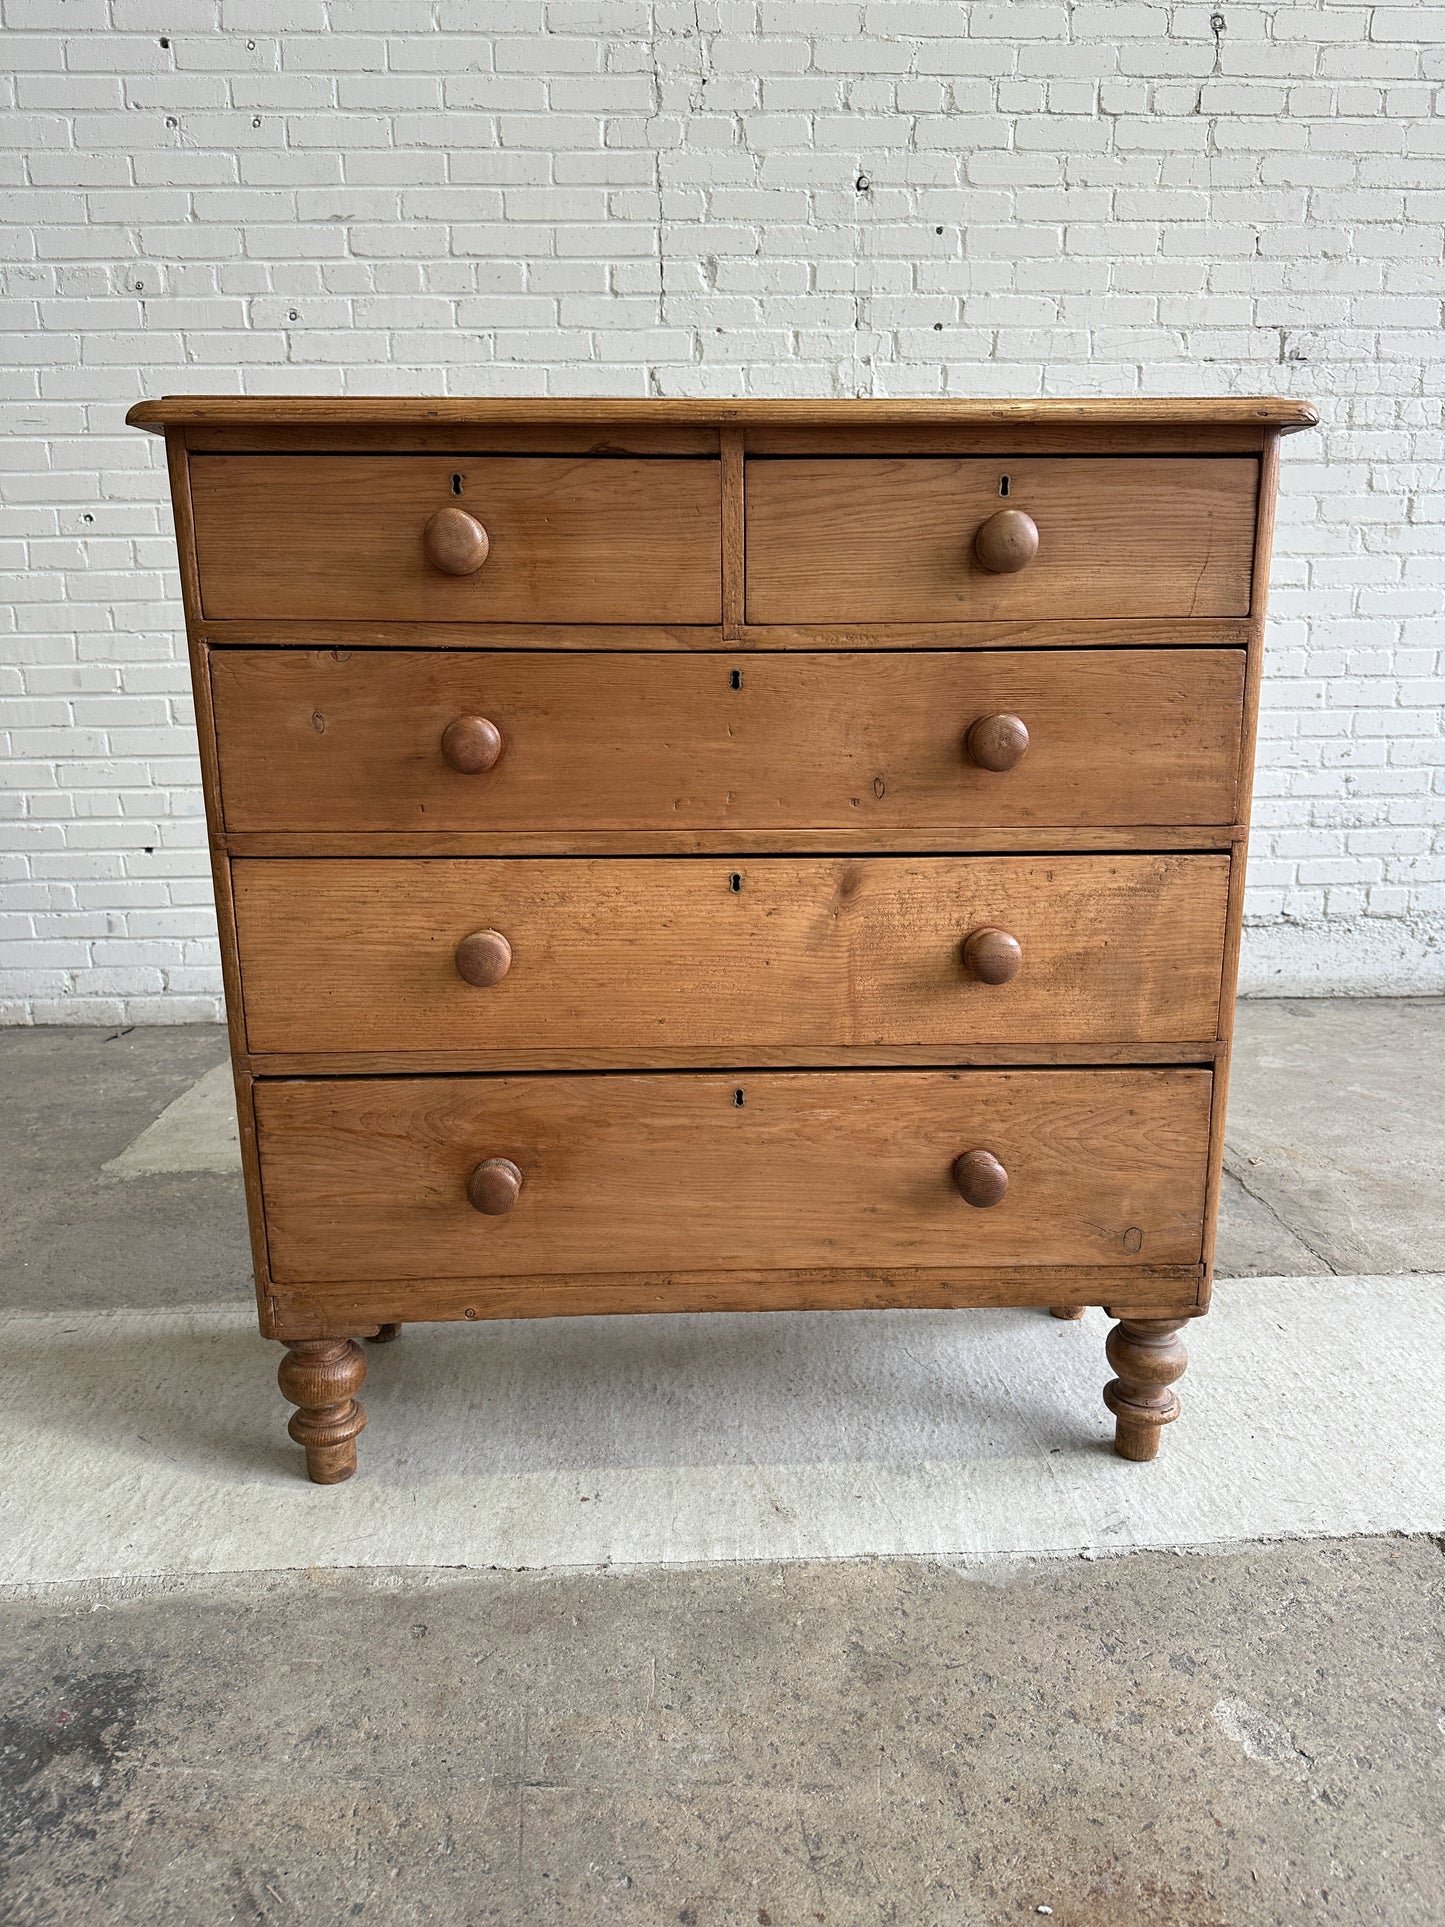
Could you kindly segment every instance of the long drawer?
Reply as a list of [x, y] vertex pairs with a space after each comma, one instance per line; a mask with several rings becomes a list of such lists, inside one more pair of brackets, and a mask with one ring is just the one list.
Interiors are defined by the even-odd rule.
[[[798, 1267], [1194, 1264], [1201, 1254], [1211, 1075], [1199, 1070], [920, 1072], [339, 1079], [258, 1083], [255, 1105], [270, 1268], [277, 1282]], [[984, 1153], [992, 1182], [980, 1192], [955, 1166], [971, 1153]]]
[[506, 1054], [586, 1051], [634, 1065], [659, 1049], [713, 1050], [743, 1062], [749, 1049], [1041, 1043], [1209, 1041], [1216, 1036], [1229, 858], [1198, 856], [930, 858], [239, 860], [232, 866], [248, 1040], [252, 1052], [348, 1052], [464, 1049]]
[[[874, 624], [1019, 618], [1224, 617], [1248, 613], [1259, 465], [1248, 458], [1024, 458], [1017, 459], [787, 459], [751, 461], [746, 470], [746, 609], [749, 622]], [[1033, 528], [1036, 550], [1016, 539]], [[990, 529], [1001, 537], [991, 550]]]
[[189, 466], [202, 606], [208, 618], [419, 620], [432, 622], [717, 623], [721, 610], [721, 484], [717, 461], [615, 458], [194, 455]]
[[[861, 830], [1228, 824], [1235, 816], [1244, 673], [1243, 651], [1223, 649], [747, 654], [647, 654], [219, 649], [210, 656], [225, 824], [232, 831], [406, 831]], [[979, 738], [996, 716], [1022, 724], [992, 757]]]

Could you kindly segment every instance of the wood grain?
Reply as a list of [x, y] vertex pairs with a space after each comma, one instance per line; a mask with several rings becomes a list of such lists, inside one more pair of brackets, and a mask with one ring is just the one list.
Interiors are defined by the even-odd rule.
[[[1013, 621], [975, 621], [968, 618], [928, 622], [853, 621], [748, 623], [729, 646], [765, 651], [798, 649], [853, 650], [1085, 649], [1119, 648], [1247, 647], [1249, 623], [1239, 618], [1106, 618], [1052, 615]], [[704, 647], [698, 639], [714, 632], [673, 630], [673, 647]], [[558, 631], [550, 646], [581, 646], [576, 635]], [[220, 644], [249, 638], [216, 633], [212, 639]], [[318, 642], [335, 641], [329, 633], [313, 637]], [[640, 640], [636, 646], [657, 646]], [[272, 643], [286, 639], [273, 634]]]
[[1185, 1319], [1124, 1320], [1111, 1331], [1106, 1342], [1106, 1354], [1117, 1375], [1104, 1389], [1105, 1405], [1116, 1419], [1115, 1452], [1130, 1461], [1147, 1462], [1157, 1456], [1162, 1427], [1178, 1418], [1181, 1404], [1172, 1387], [1187, 1369], [1187, 1353], [1177, 1335]]
[[127, 424], [153, 430], [201, 426], [264, 427], [281, 421], [309, 431], [359, 424], [402, 427], [426, 425], [452, 429], [522, 424], [609, 425], [645, 422], [656, 424], [827, 425], [866, 433], [873, 426], [922, 424], [1016, 428], [1106, 425], [1139, 431], [1158, 425], [1250, 424], [1289, 431], [1316, 425], [1319, 414], [1309, 402], [1292, 397], [884, 398], [852, 400], [548, 397], [387, 397], [180, 395], [139, 402], [127, 412]]
[[1221, 986], [1221, 1054], [1213, 1101], [1206, 1210], [1204, 1305], [1209, 1304], [1225, 1143], [1226, 1114], [1241, 941], [1246, 868], [1244, 860], [1252, 802], [1252, 791], [1278, 481], [1279, 435], [1268, 436], [1262, 464], [1254, 551], [1251, 635], [1247, 659], [1243, 723], [1239, 752], [1238, 813], [1240, 820], [1239, 857], [1233, 868], [1227, 916]]
[[364, 1382], [367, 1362], [361, 1349], [352, 1338], [331, 1336], [291, 1343], [278, 1369], [278, 1382], [284, 1397], [298, 1408], [287, 1425], [290, 1436], [305, 1448], [307, 1473], [314, 1484], [337, 1484], [353, 1476], [357, 1465], [357, 1438], [366, 1424], [366, 1413], [356, 1397]]
[[542, 855], [839, 854], [897, 850], [905, 842], [911, 854], [1017, 851], [1056, 854], [1113, 851], [1230, 849], [1240, 840], [1232, 824], [1113, 826], [1047, 825], [1008, 827], [962, 825], [943, 829], [908, 829], [905, 836], [884, 827], [807, 828], [696, 830], [440, 832], [420, 831], [238, 831], [220, 835], [220, 846], [237, 856], [459, 856]]
[[[730, 1067], [754, 1069], [849, 1069], [885, 1067], [1098, 1067], [1120, 1065], [1213, 1065], [1219, 1046], [1215, 1037], [1126, 1043], [1037, 1043], [1028, 1041], [980, 1042], [956, 1039], [926, 1045], [890, 1044], [884, 1053], [874, 1045], [753, 1044], [725, 1056]], [[255, 1077], [360, 1075], [375, 1076], [569, 1070], [609, 1071], [617, 1068], [617, 1050], [555, 1049], [543, 1043], [509, 1047], [501, 1058], [495, 1050], [462, 1047], [436, 1050], [348, 1051], [343, 1061], [325, 1049], [241, 1054], [238, 1062]], [[685, 1047], [658, 1041], [647, 1051], [647, 1069], [706, 1070], [718, 1067], [718, 1048]]]
[[[512, 1049], [611, 1052], [616, 1063], [645, 1063], [651, 1046], [710, 1048], [731, 1057], [757, 1047], [861, 1047], [968, 1042], [1131, 1042], [1212, 1036], [1216, 1026], [1229, 859], [1219, 855], [1122, 857], [753, 859], [740, 869], [724, 859], [329, 861], [236, 861], [234, 882], [250, 1051], [486, 1048], [502, 1063]], [[963, 965], [963, 941], [980, 927], [1003, 927], [1020, 943], [1026, 964], [1010, 984], [981, 984]], [[500, 933], [511, 950], [506, 976], [481, 989], [458, 974], [457, 945], [477, 929]]]
[[[461, 427], [418, 420], [379, 422], [360, 419], [330, 423], [324, 430], [276, 416], [270, 422], [235, 425], [203, 423], [179, 430], [190, 452], [238, 454], [277, 453], [437, 453], [472, 457], [491, 455], [680, 456], [717, 456], [720, 432], [715, 424], [661, 423], [643, 418], [609, 424], [554, 422], [477, 423]], [[1234, 427], [1160, 432], [1172, 435], [1227, 437], [1236, 447], [1249, 435], [1258, 446], [1261, 430]]]
[[[1245, 458], [1021, 458], [1016, 461], [901, 459], [750, 460], [746, 468], [747, 615], [749, 623], [977, 620], [1052, 615], [1078, 618], [1234, 616], [1248, 614], [1258, 463]], [[1005, 475], [1008, 508], [1027, 512], [1039, 529], [1037, 558], [1017, 575], [992, 575], [972, 552], [977, 529], [1001, 508]]]
[[[1196, 1264], [1201, 1246], [1210, 1073], [1187, 1070], [850, 1074], [635, 1076], [265, 1082], [255, 1093], [272, 1268], [281, 1283], [636, 1270], [809, 1267]], [[975, 1212], [960, 1200], [950, 1174], [954, 1157], [975, 1146], [993, 1150], [1011, 1173], [1007, 1197], [993, 1209]], [[465, 1186], [479, 1158], [511, 1158], [525, 1178], [516, 1210], [492, 1220], [471, 1209]]]
[[234, 619], [201, 621], [199, 638], [214, 650], [245, 647], [372, 650], [421, 649], [488, 651], [494, 650], [648, 652], [896, 651], [902, 649], [984, 652], [1001, 649], [1247, 648], [1252, 627], [1247, 619], [1099, 619], [1054, 617], [992, 622], [753, 624], [739, 627], [735, 636], [726, 635], [722, 624], [473, 623], [462, 627], [446, 621]]
[[[1025, 456], [1145, 456], [1258, 454], [1272, 429], [1256, 421], [1216, 423], [1170, 422], [1124, 425], [1104, 421], [999, 425], [915, 422], [904, 424], [875, 423], [867, 428], [836, 426], [821, 420], [813, 424], [751, 424], [740, 430], [748, 456], [984, 456], [992, 458]], [[398, 431], [368, 431], [373, 443], [380, 436], [389, 447]], [[187, 443], [195, 447], [197, 431], [190, 430]], [[208, 446], [219, 431], [208, 431]]]
[[[1171, 1408], [1179, 1323], [1208, 1305], [1278, 441], [1317, 416], [1295, 400], [771, 402], [229, 397], [142, 403], [129, 419], [167, 434], [263, 1332], [290, 1340], [305, 1441], [348, 1471], [359, 1410], [322, 1377], [353, 1365], [347, 1339], [413, 1319], [869, 1305], [1103, 1304], [1114, 1317], [1122, 1444], [1142, 1457]], [[472, 576], [448, 578], [422, 559], [426, 519], [459, 507], [485, 527], [492, 552]], [[1015, 575], [987, 575], [969, 557], [977, 526], [1004, 507], [1036, 519], [1040, 551]], [[1031, 739], [1017, 768], [992, 774], [961, 756], [962, 735], [982, 714], [1021, 716]], [[512, 969], [456, 975], [457, 941], [497, 927], [516, 948]], [[965, 1204], [951, 1173], [973, 1151], [1008, 1173], [1002, 1198]]]
[[[480, 457], [197, 455], [190, 464], [203, 604], [209, 618], [387, 618], [458, 622], [718, 623], [721, 613], [720, 467], [716, 461]], [[486, 528], [489, 558], [474, 575], [449, 576], [428, 565], [422, 531], [436, 510], [459, 506]]]
[[725, 638], [736, 638], [744, 623], [745, 581], [745, 536], [743, 496], [744, 453], [742, 430], [735, 428], [725, 428], [720, 431], [722, 510], [723, 629]]
[[1050, 1306], [1065, 1297], [1076, 1305], [1107, 1305], [1112, 1316], [1182, 1316], [1197, 1313], [1200, 1267], [954, 1267], [799, 1268], [794, 1270], [591, 1274], [580, 1278], [539, 1273], [502, 1278], [428, 1278], [302, 1283], [277, 1287], [278, 1335], [288, 1338], [338, 1331], [368, 1333], [384, 1314], [393, 1322], [570, 1316], [752, 1311]]
[[188, 464], [180, 430], [172, 429], [166, 434], [166, 451], [187, 642], [220, 950], [229, 1049], [231, 1057], [258, 1322], [263, 1335], [272, 1335], [274, 1324], [256, 1148], [251, 1077], [244, 1067], [245, 1045], [240, 967], [237, 953], [230, 862], [223, 848], [217, 743], [206, 645], [199, 629], [200, 606]]
[[[220, 650], [210, 656], [227, 831], [363, 832], [603, 832], [831, 828], [897, 839], [922, 829], [1227, 824], [1234, 818], [1244, 670], [1242, 652], [1228, 650], [654, 655]], [[1003, 710], [1026, 721], [1030, 747], [1015, 770], [995, 773], [969, 760], [963, 740], [976, 720]], [[466, 716], [486, 717], [506, 746], [494, 768], [466, 775], [449, 766], [442, 744], [447, 729]]]

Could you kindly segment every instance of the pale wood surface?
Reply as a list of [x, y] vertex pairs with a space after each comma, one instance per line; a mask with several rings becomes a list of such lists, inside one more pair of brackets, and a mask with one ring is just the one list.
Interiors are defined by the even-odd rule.
[[349, 1337], [330, 1336], [290, 1344], [278, 1370], [278, 1383], [286, 1399], [298, 1408], [289, 1421], [288, 1434], [305, 1449], [308, 1477], [317, 1484], [337, 1484], [353, 1476], [357, 1465], [357, 1439], [366, 1422], [366, 1413], [356, 1396], [365, 1381], [366, 1359], [360, 1347]]
[[[850, 1074], [644, 1075], [263, 1082], [257, 1086], [257, 1120], [273, 1275], [282, 1283], [630, 1270], [901, 1266], [1196, 1264], [1200, 1255], [1211, 1074], [1197, 1070]], [[952, 1159], [975, 1146], [991, 1149], [1011, 1174], [1007, 1198], [990, 1211], [970, 1210], [953, 1188]], [[480, 1158], [510, 1157], [525, 1175], [517, 1209], [493, 1220], [468, 1205], [466, 1180]]]
[[1278, 488], [1279, 435], [1268, 436], [1262, 463], [1255, 536], [1251, 642], [1247, 655], [1247, 671], [1238, 768], [1239, 860], [1232, 869], [1221, 978], [1222, 1048], [1213, 1098], [1206, 1206], [1205, 1260], [1206, 1276], [1204, 1302], [1207, 1307], [1212, 1270], [1225, 1145], [1226, 1114], [1241, 941], [1246, 869], [1244, 858], [1252, 803], [1252, 783], [1259, 712], [1268, 593]]
[[[1015, 460], [848, 459], [750, 461], [746, 466], [747, 618], [752, 623], [977, 620], [1050, 615], [1082, 618], [1232, 616], [1248, 614], [1258, 463], [1244, 458], [1022, 458]], [[977, 529], [1004, 506], [1029, 513], [1040, 531], [1039, 555], [1017, 575], [993, 575], [976, 561], [972, 546]]]
[[248, 647], [370, 650], [589, 651], [738, 653], [895, 651], [904, 648], [982, 653], [1000, 649], [1247, 648], [1253, 628], [1247, 618], [1050, 618], [986, 622], [741, 624], [730, 637], [722, 624], [467, 623], [346, 620], [201, 619], [199, 638], [215, 649]]
[[302, 1337], [315, 1333], [366, 1332], [383, 1318], [400, 1323], [440, 1320], [749, 1311], [1049, 1306], [1066, 1296], [1079, 1305], [1107, 1305], [1112, 1315], [1187, 1315], [1198, 1311], [1201, 1267], [954, 1267], [801, 1268], [786, 1270], [559, 1275], [308, 1282], [276, 1288], [277, 1336]]
[[232, 867], [222, 845], [218, 755], [206, 645], [199, 630], [199, 591], [189, 479], [189, 465], [180, 430], [166, 432], [166, 451], [187, 642], [220, 949], [228, 1038], [231, 1055], [258, 1324], [265, 1335], [274, 1330], [252, 1102], [252, 1080], [245, 1067], [243, 1000], [235, 933]]
[[744, 447], [742, 429], [727, 427], [719, 431], [723, 512], [722, 541], [723, 601], [723, 634], [735, 638], [745, 622], [745, 535], [743, 505]]
[[831, 854], [895, 850], [904, 842], [911, 853], [1067, 852], [1228, 849], [1241, 840], [1231, 823], [1207, 825], [1094, 826], [1090, 825], [987, 826], [963, 825], [946, 829], [908, 829], [905, 834], [882, 827], [818, 829], [806, 828], [698, 830], [435, 832], [425, 831], [240, 831], [220, 834], [219, 845], [236, 856], [461, 856], [540, 855]]
[[[713, 461], [499, 457], [198, 455], [190, 463], [202, 601], [208, 618], [386, 618], [459, 622], [717, 623], [721, 617], [721, 501], [719, 465]], [[480, 521], [490, 540], [489, 560], [473, 575], [447, 576], [426, 562], [422, 537], [430, 515], [457, 506]]]
[[[1076, 455], [1127, 456], [1257, 454], [1273, 429], [1256, 421], [1213, 423], [1182, 421], [1125, 425], [1107, 421], [984, 423], [875, 422], [850, 428], [820, 421], [813, 424], [751, 424], [740, 430], [749, 456], [971, 456]], [[370, 442], [393, 446], [393, 437], [408, 431], [367, 430]], [[188, 444], [195, 447], [197, 432], [205, 432], [208, 442], [222, 431], [187, 431]], [[336, 431], [327, 431], [328, 446]]]
[[[215, 650], [210, 660], [227, 831], [361, 832], [600, 832], [838, 828], [894, 840], [920, 829], [1227, 824], [1235, 814], [1245, 657], [1235, 650], [822, 654], [768, 656]], [[978, 768], [962, 750], [970, 724], [1000, 710], [1025, 719], [1030, 747], [1017, 769], [1001, 774]], [[460, 716], [487, 718], [502, 732], [501, 760], [485, 773], [462, 775], [446, 763], [442, 734]]]
[[871, 423], [865, 428], [837, 428], [821, 423], [773, 424], [659, 423], [644, 419], [607, 424], [495, 423], [460, 428], [424, 422], [349, 422], [320, 429], [277, 422], [247, 427], [205, 424], [174, 430], [190, 452], [239, 454], [404, 453], [567, 455], [716, 456], [729, 436], [736, 438], [740, 453], [767, 455], [1183, 455], [1258, 454], [1274, 428], [1256, 422], [1222, 423], [1162, 422], [1125, 428], [1109, 423], [949, 425]]
[[[1110, 857], [753, 859], [738, 868], [727, 859], [326, 861], [236, 861], [234, 875], [249, 1050], [489, 1049], [612, 1052], [617, 1063], [645, 1061], [653, 1046], [712, 1048], [732, 1056], [756, 1047], [887, 1046], [960, 1041], [1130, 1042], [1214, 1035], [1229, 859], [1220, 855]], [[983, 925], [1006, 928], [1022, 945], [1024, 967], [1009, 985], [981, 984], [963, 969], [961, 943]], [[459, 976], [456, 945], [479, 930], [500, 932], [510, 946], [511, 966], [501, 981], [480, 989]]]
[[[131, 419], [167, 433], [264, 1331], [316, 1341], [412, 1318], [871, 1304], [1104, 1304], [1128, 1320], [1177, 1320], [1203, 1308], [1223, 1134], [1224, 1076], [1141, 1064], [1227, 1062], [1244, 870], [1227, 856], [1134, 854], [1241, 846], [1255, 726], [1278, 437], [1317, 419], [1298, 401], [750, 403], [218, 398], [143, 403]], [[417, 872], [570, 876], [513, 906], [530, 937], [500, 985], [454, 991], [472, 1003], [511, 996], [542, 960], [560, 987], [501, 1043], [477, 1032], [374, 1048], [377, 1025], [435, 1007], [389, 977], [397, 919], [428, 933]], [[963, 998], [1013, 1001], [1003, 1034], [904, 1042], [934, 992], [886, 994], [889, 956], [936, 960], [957, 888], [898, 881], [930, 851], [976, 880], [961, 851], [987, 851], [1015, 894], [962, 923], [1012, 924], [1025, 960], [1012, 984], [974, 984], [945, 944]], [[245, 1034], [233, 880], [288, 870], [326, 874], [309, 896], [330, 922], [289, 981], [279, 960], [265, 993], [277, 1010], [316, 1007], [303, 1047], [256, 1055]], [[1040, 555], [1015, 577], [987, 577], [968, 558], [974, 526], [952, 529], [968, 593], [941, 568], [937, 474], [990, 473], [977, 521], [1007, 502], [1039, 520]], [[457, 501], [513, 546], [510, 568], [450, 581], [420, 561], [425, 515]], [[474, 779], [446, 769], [437, 750], [459, 666], [483, 715], [509, 690], [502, 761]], [[958, 759], [953, 701], [1027, 716], [1032, 747], [1018, 770], [993, 778]], [[1028, 480], [1117, 470], [1130, 484], [1104, 511], [1071, 496], [1064, 537]], [[518, 1157], [525, 1183], [515, 1212], [485, 1220], [465, 1202], [466, 1174], [484, 1157]], [[983, 1147], [1003, 1158], [1011, 1184], [998, 1208], [971, 1211], [951, 1188], [952, 1158]], [[377, 479], [426, 469], [410, 550], [376, 528]], [[1036, 879], [1080, 862], [1165, 865], [1156, 884], [1085, 894]], [[228, 477], [201, 517], [220, 542], [222, 607], [203, 612], [190, 500]], [[719, 906], [670, 882], [659, 898], [614, 884], [647, 868], [743, 878]], [[478, 507], [475, 477], [543, 472], [511, 525]], [[755, 516], [780, 475], [819, 476], [776, 528], [771, 563]], [[763, 564], [791, 601], [783, 618], [743, 596]], [[357, 905], [345, 874], [395, 870], [409, 880]], [[365, 513], [313, 485], [330, 471], [355, 478]], [[793, 870], [790, 889], [757, 895], [768, 850]], [[869, 471], [898, 477], [882, 509], [854, 498]], [[623, 1017], [580, 1044], [599, 988]], [[518, 1238], [499, 1267], [466, 1246], [478, 1234]], [[443, 892], [464, 933], [499, 920]], [[920, 1142], [936, 1154], [923, 1190], [905, 1166]], [[578, 883], [587, 855], [610, 885], [581, 893]], [[490, 607], [435, 602], [501, 586]], [[290, 1233], [279, 1286], [267, 1239]], [[279, 958], [289, 940], [273, 919], [262, 944]], [[1066, 919], [1090, 956], [1069, 968]], [[539, 859], [467, 864], [461, 850]], [[662, 851], [714, 852], [695, 865], [663, 861]], [[1009, 1140], [960, 1128], [985, 1114]], [[262, 1220], [262, 1159], [278, 1213]], [[921, 1069], [930, 1060], [1013, 1069]], [[554, 1044], [555, 1011], [578, 1029]]]
[[[922, 650], [1069, 649], [1141, 647], [1248, 647], [1249, 623], [1244, 619], [1192, 616], [1187, 618], [1066, 616], [1055, 614], [1012, 621], [959, 618], [945, 621], [907, 622], [884, 619], [747, 623], [725, 646], [770, 651], [799, 649], [837, 651], [917, 649]], [[699, 640], [713, 631], [674, 631], [672, 647], [719, 647], [717, 642]], [[579, 632], [558, 632], [550, 647], [586, 647]], [[214, 639], [221, 642], [251, 638], [217, 634]], [[655, 648], [656, 644], [642, 639], [632, 646]]]
[[153, 430], [200, 425], [261, 426], [281, 422], [312, 430], [359, 423], [407, 425], [425, 424], [451, 428], [525, 423], [605, 425], [638, 421], [687, 424], [826, 424], [857, 430], [873, 423], [1013, 426], [1106, 424], [1129, 430], [1164, 424], [1194, 425], [1244, 423], [1275, 426], [1286, 432], [1316, 425], [1319, 414], [1309, 402], [1287, 397], [963, 398], [778, 399], [463, 397], [386, 397], [178, 395], [138, 403], [127, 413], [127, 424]]
[[[240, 425], [205, 423], [178, 430], [192, 453], [437, 453], [474, 456], [495, 454], [616, 456], [625, 455], [717, 456], [720, 430], [713, 424], [662, 423], [644, 418], [594, 425], [582, 421], [449, 424], [416, 420], [372, 422], [361, 420], [331, 423], [322, 430], [277, 416], [271, 422]], [[1224, 429], [1159, 431], [1173, 435], [1224, 435], [1237, 444], [1251, 435], [1257, 447], [1261, 430], [1232, 426]]]
[[1187, 1355], [1178, 1335], [1184, 1319], [1124, 1320], [1112, 1329], [1106, 1342], [1106, 1354], [1117, 1375], [1104, 1389], [1105, 1405], [1116, 1418], [1115, 1453], [1136, 1463], [1152, 1460], [1158, 1453], [1161, 1429], [1179, 1416], [1180, 1402], [1172, 1387], [1186, 1369]]
[[[879, 1067], [999, 1067], [1016, 1066], [1213, 1065], [1219, 1046], [1215, 1037], [1122, 1043], [1092, 1041], [1082, 1043], [948, 1040], [926, 1045], [889, 1043], [885, 1053], [875, 1044], [815, 1045], [793, 1041], [780, 1045], [747, 1044], [745, 1050], [720, 1052], [718, 1048], [656, 1043], [646, 1053], [647, 1069], [716, 1070], [721, 1059], [731, 1067], [755, 1069], [850, 1069]], [[485, 1048], [412, 1049], [347, 1051], [343, 1060], [326, 1049], [242, 1054], [239, 1062], [255, 1077], [361, 1075], [378, 1076], [510, 1071], [609, 1071], [618, 1068], [617, 1049], [548, 1048], [543, 1042], [508, 1047], [504, 1054]]]

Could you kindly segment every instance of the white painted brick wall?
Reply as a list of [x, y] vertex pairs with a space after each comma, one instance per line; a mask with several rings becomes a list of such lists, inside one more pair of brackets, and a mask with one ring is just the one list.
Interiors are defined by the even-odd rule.
[[14, 1021], [128, 1022], [213, 1016], [219, 983], [160, 446], [121, 427], [131, 401], [164, 391], [707, 394], [1080, 394], [1297, 392], [1322, 403], [1325, 431], [1286, 443], [1244, 975], [1252, 988], [1417, 990], [1445, 985], [1442, 704], [1445, 495], [1442, 226], [1445, 221], [1445, 7], [1322, 0], [1176, 5], [1144, 0], [852, 0], [0, 0], [6, 73], [0, 129], [0, 330], [4, 334], [3, 561], [0, 1013]]

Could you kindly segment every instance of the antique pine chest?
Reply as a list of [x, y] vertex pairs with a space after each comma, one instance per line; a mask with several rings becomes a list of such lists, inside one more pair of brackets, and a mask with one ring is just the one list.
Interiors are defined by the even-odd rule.
[[1278, 440], [1316, 417], [1298, 401], [844, 402], [172, 399], [137, 406], [130, 422], [166, 435], [199, 730], [262, 1333], [288, 1346], [279, 1375], [312, 1479], [335, 1483], [355, 1470], [365, 1338], [393, 1338], [404, 1321], [726, 1309], [1103, 1305], [1117, 1321], [1107, 1345], [1118, 1451], [1147, 1460], [1178, 1407], [1182, 1325], [1208, 1307]]

